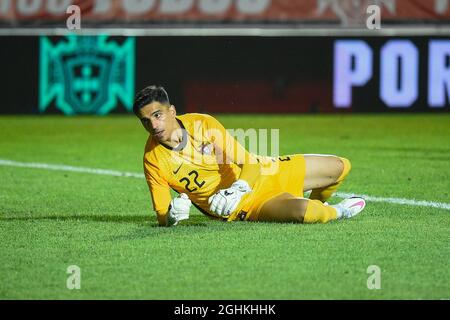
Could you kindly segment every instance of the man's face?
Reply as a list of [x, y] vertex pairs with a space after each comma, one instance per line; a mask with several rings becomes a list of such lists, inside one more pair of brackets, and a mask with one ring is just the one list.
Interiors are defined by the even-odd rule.
[[176, 128], [177, 121], [175, 117], [176, 113], [175, 107], [172, 105], [162, 104], [156, 101], [147, 105], [140, 109], [138, 116], [145, 129], [160, 142], [168, 141], [171, 137], [172, 133]]

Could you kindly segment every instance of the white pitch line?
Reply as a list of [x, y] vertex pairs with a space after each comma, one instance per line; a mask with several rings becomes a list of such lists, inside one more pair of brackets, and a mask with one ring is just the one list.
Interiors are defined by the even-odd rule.
[[125, 177], [144, 178], [144, 174], [137, 173], [116, 171], [114, 170], [99, 169], [83, 167], [78, 167], [65, 165], [61, 165], [41, 163], [34, 163], [11, 161], [13, 160], [0, 159], [0, 165], [5, 166], [33, 168], [60, 171], [76, 172], [96, 174], [102, 175], [115, 176]]
[[381, 197], [377, 197], [368, 195], [337, 192], [335, 196], [342, 198], [347, 198], [352, 196], [356, 196], [361, 197], [368, 201], [375, 202], [382, 202], [395, 204], [406, 205], [416, 206], [431, 207], [450, 210], [450, 204], [446, 203], [430, 201], [410, 199], [401, 198]]
[[[48, 170], [62, 171], [86, 173], [113, 176], [125, 177], [144, 178], [144, 174], [139, 173], [127, 172], [112, 170], [100, 169], [84, 167], [79, 167], [64, 165], [41, 163], [37, 163], [21, 162], [4, 159], [0, 159], [0, 166], [22, 167], [27, 168], [32, 168]], [[359, 196], [370, 202], [380, 202], [404, 205], [431, 207], [442, 209], [450, 210], [450, 203], [446, 203], [431, 201], [420, 200], [400, 198], [382, 197], [349, 193], [338, 192], [334, 195], [341, 198], [347, 198], [353, 196]]]

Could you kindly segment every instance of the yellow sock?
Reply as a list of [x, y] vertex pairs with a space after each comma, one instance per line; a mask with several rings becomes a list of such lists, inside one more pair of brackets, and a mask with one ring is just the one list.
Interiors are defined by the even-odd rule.
[[342, 183], [351, 170], [351, 164], [349, 160], [345, 158], [340, 158], [340, 159], [343, 163], [344, 168], [343, 171], [335, 183], [326, 187], [323, 188], [313, 189], [309, 198], [309, 199], [318, 200], [324, 202], [328, 199], [329, 199]]
[[329, 221], [337, 219], [337, 211], [333, 207], [325, 205], [319, 200], [308, 200], [305, 216], [304, 215], [303, 223], [315, 223], [319, 222], [321, 223], [325, 223]]

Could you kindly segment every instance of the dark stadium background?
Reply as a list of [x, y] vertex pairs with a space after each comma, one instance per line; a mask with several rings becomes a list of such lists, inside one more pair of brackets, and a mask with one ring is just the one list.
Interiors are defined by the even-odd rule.
[[[136, 46], [135, 85], [136, 91], [154, 83], [164, 85], [170, 94], [172, 101], [181, 112], [259, 113], [346, 112], [352, 111], [363, 112], [440, 112], [449, 110], [449, 100], [444, 108], [430, 108], [427, 103], [428, 59], [428, 44], [431, 39], [450, 39], [439, 37], [350, 37], [233, 37], [227, 36], [205, 37], [149, 37], [137, 37]], [[0, 61], [2, 96], [1, 113], [16, 114], [37, 113], [39, 77], [39, 37], [15, 37], [0, 37], [2, 49], [0, 53]], [[419, 50], [419, 97], [409, 108], [388, 108], [380, 98], [379, 91], [380, 48], [389, 40], [410, 40]], [[353, 103], [350, 109], [341, 109], [335, 108], [332, 101], [333, 79], [333, 57], [335, 41], [340, 39], [363, 40], [373, 49], [373, 76], [363, 87], [353, 87]], [[111, 113], [123, 113], [128, 111], [119, 103]], [[46, 113], [62, 113], [53, 106], [47, 109]], [[112, 36], [111, 41], [122, 42], [124, 38]], [[63, 41], [65, 37], [51, 37], [55, 41]]]

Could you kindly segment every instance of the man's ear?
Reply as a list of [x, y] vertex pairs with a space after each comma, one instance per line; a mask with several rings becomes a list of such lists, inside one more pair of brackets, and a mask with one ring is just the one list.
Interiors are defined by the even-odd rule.
[[174, 105], [170, 105], [169, 109], [172, 113], [175, 117], [177, 113], [176, 110], [176, 109]]

